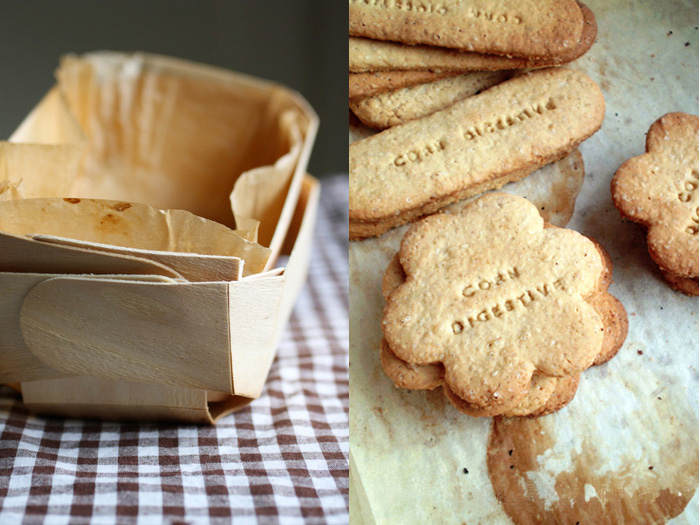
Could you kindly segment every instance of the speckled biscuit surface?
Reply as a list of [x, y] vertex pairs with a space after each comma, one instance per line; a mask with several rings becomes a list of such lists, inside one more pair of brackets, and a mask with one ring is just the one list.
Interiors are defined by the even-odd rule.
[[516, 174], [522, 178], [539, 167], [558, 159], [599, 129], [604, 116], [605, 104], [602, 93], [595, 82], [582, 73], [565, 68], [550, 68], [532, 72], [497, 85], [476, 96], [464, 99], [441, 111], [353, 143], [349, 149], [350, 192], [350, 234], [352, 238], [361, 238], [368, 233], [378, 235], [387, 229], [419, 217], [438, 200], [443, 205], [502, 185]]
[[354, 37], [349, 37], [349, 72], [359, 72], [400, 70], [453, 71], [459, 72], [525, 68], [529, 66], [531, 61], [525, 58], [481, 54], [431, 46], [419, 45], [409, 45], [396, 42], [385, 41]]
[[561, 409], [569, 403], [574, 397], [579, 385], [581, 374], [574, 374], [574, 375], [562, 378], [558, 381], [555, 389], [545, 404], [529, 413], [528, 416], [533, 417], [537, 417], [549, 414]]
[[[579, 383], [579, 374], [559, 377], [550, 377], [537, 372], [533, 373], [531, 383], [525, 397], [508, 405], [498, 405], [494, 407], [479, 407], [467, 402], [454, 393], [445, 383], [445, 369], [442, 363], [418, 365], [401, 359], [392, 351], [386, 339], [382, 339], [380, 352], [382, 365], [385, 372], [397, 386], [402, 388], [427, 390], [442, 386], [446, 395], [455, 408], [469, 415], [477, 417], [488, 417], [498, 415], [510, 417], [517, 416], [527, 416], [534, 417], [548, 414], [560, 409], [573, 399]], [[591, 239], [603, 262], [603, 272], [598, 285], [599, 293], [591, 294], [586, 300], [595, 310], [603, 321], [604, 331], [601, 349], [593, 364], [601, 364], [612, 358], [622, 345], [626, 337], [628, 324], [625, 309], [617, 299], [605, 291], [611, 282], [612, 270], [612, 261], [601, 245]], [[406, 276], [397, 253], [391, 261], [384, 274], [382, 284], [382, 294], [386, 298], [393, 293], [395, 289], [404, 283]]]
[[465, 52], [440, 47], [419, 45], [408, 45], [394, 42], [352, 37], [349, 40], [349, 71], [356, 72], [395, 70], [472, 71], [484, 71], [506, 69], [535, 68], [558, 65], [575, 60], [588, 51], [594, 42], [597, 34], [597, 24], [594, 14], [584, 5], [579, 3], [584, 21], [583, 29], [578, 43], [559, 56], [543, 59], [533, 59]]
[[[431, 390], [438, 387], [443, 387], [446, 396], [455, 408], [473, 417], [489, 417], [500, 415], [509, 417], [522, 416], [544, 415], [562, 407], [573, 398], [578, 384], [578, 375], [557, 378], [535, 373], [532, 378], [531, 384], [525, 397], [511, 406], [479, 407], [468, 403], [452, 392], [450, 388], [445, 384], [444, 375], [444, 368], [443, 364], [425, 365], [415, 365], [398, 358], [389, 347], [384, 338], [381, 343], [380, 357], [384, 371], [397, 387], [416, 390]], [[562, 404], [562, 398], [567, 400]]]
[[[459, 410], [476, 417], [497, 415], [514, 416], [528, 415], [533, 412], [543, 410], [549, 399], [557, 391], [566, 390], [558, 384], [563, 381], [568, 385], [573, 384], [564, 378], [551, 378], [538, 374], [534, 374], [527, 396], [511, 407], [500, 407], [495, 410], [474, 407], [462, 400], [446, 387], [445, 393], [453, 405]], [[444, 385], [444, 367], [441, 363], [425, 365], [416, 365], [399, 359], [389, 347], [385, 339], [382, 339], [380, 353], [382, 365], [386, 374], [399, 387], [411, 389], [430, 390]], [[382, 285], [382, 293], [386, 299], [396, 288], [404, 282], [406, 277], [397, 254], [391, 261], [384, 274]]]
[[583, 28], [583, 15], [575, 0], [473, 0], [466, 2], [455, 0], [349, 0], [349, 27], [350, 35], [415, 44], [426, 44], [482, 53], [505, 55], [543, 57], [559, 55], [577, 44]]
[[387, 71], [360, 73], [349, 73], [349, 100], [355, 100], [370, 97], [385, 92], [434, 81], [459, 74], [459, 72], [436, 72], [417, 70], [410, 70], [408, 71]]
[[414, 225], [404, 237], [399, 255], [407, 279], [387, 296], [382, 325], [387, 345], [397, 358], [413, 365], [443, 365], [444, 385], [450, 393], [477, 410], [490, 411], [512, 408], [527, 396], [534, 373], [557, 378], [574, 375], [592, 365], [604, 348], [605, 320], [591, 303], [596, 296], [604, 294], [609, 280], [608, 264], [595, 243], [573, 231], [555, 227], [547, 227], [534, 206], [524, 199], [501, 193], [492, 193], [477, 199], [457, 215], [434, 215]]
[[650, 255], [661, 268], [671, 285], [687, 293], [693, 294], [692, 283], [698, 276], [698, 117], [683, 113], [670, 113], [661, 117], [651, 125], [646, 138], [646, 153], [625, 162], [616, 172], [611, 183], [612, 199], [622, 215], [648, 228], [647, 243]]
[[371, 128], [381, 130], [429, 115], [445, 108], [464, 98], [475, 95], [482, 91], [508, 79], [513, 74], [509, 71], [477, 71], [384, 93], [360, 100], [350, 101], [350, 107], [354, 114], [366, 125]]

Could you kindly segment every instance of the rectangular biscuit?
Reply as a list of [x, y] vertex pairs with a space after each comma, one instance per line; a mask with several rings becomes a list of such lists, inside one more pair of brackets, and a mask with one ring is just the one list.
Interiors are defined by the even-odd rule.
[[511, 69], [536, 68], [562, 64], [577, 59], [589, 50], [595, 40], [597, 33], [597, 25], [594, 14], [584, 4], [578, 3], [585, 23], [578, 43], [563, 54], [546, 59], [538, 59], [502, 56], [460, 51], [446, 48], [422, 45], [407, 45], [401, 43], [354, 37], [349, 37], [349, 70], [353, 72], [405, 70], [458, 71], [481, 71]]
[[423, 117], [445, 108], [461, 99], [472, 96], [501, 82], [513, 76], [511, 71], [477, 71], [442, 79], [436, 81], [378, 94], [367, 98], [350, 100], [350, 107], [359, 120], [371, 128], [381, 130]]
[[349, 73], [349, 96], [350, 100], [369, 97], [381, 93], [433, 81], [451, 76], [459, 75], [459, 72], [450, 71], [446, 72], [416, 71], [379, 71], [381, 72]]
[[351, 144], [349, 148], [350, 187], [349, 196], [351, 238], [361, 238], [382, 232], [436, 210], [450, 202], [501, 186], [505, 183], [526, 176], [535, 169], [559, 158], [599, 129], [604, 116], [605, 102], [599, 87], [583, 73], [564, 68], [551, 68], [535, 71], [505, 82], [429, 116], [398, 126]]
[[424, 44], [489, 54], [529, 57], [556, 57], [578, 44], [583, 28], [583, 15], [575, 0], [473, 0], [467, 3], [456, 0], [349, 0], [349, 35], [411, 44]]
[[530, 61], [525, 58], [508, 57], [496, 55], [489, 55], [471, 52], [464, 52], [452, 49], [421, 45], [408, 45], [397, 42], [384, 41], [355, 37], [349, 37], [349, 72], [359, 72], [401, 70], [455, 71], [459, 72], [525, 68], [529, 66]]

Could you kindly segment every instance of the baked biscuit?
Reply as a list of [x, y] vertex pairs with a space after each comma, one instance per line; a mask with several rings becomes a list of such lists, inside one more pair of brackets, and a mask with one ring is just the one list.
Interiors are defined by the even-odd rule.
[[583, 28], [583, 14], [575, 0], [518, 0], [506, 3], [497, 3], [487, 0], [475, 0], [468, 3], [451, 0], [349, 0], [349, 35], [413, 44], [423, 44], [488, 54], [531, 57], [553, 57], [561, 55], [578, 44]]
[[473, 415], [521, 415], [549, 413], [573, 397], [581, 370], [608, 359], [617, 352], [626, 336], [627, 321], [623, 306], [606, 292], [611, 276], [610, 259], [598, 244], [573, 231], [546, 225], [533, 205], [522, 198], [494, 192], [477, 199], [457, 215], [436, 214], [414, 225], [403, 239], [399, 256], [389, 267], [382, 286], [387, 300], [382, 323], [385, 340], [382, 345], [382, 361], [388, 374], [401, 387], [426, 389], [441, 386], [456, 408]]
[[356, 239], [380, 234], [391, 228], [417, 219], [451, 203], [525, 177], [534, 170], [560, 158], [599, 129], [604, 116], [605, 102], [599, 87], [585, 74], [565, 68], [549, 68], [531, 72], [493, 87], [476, 96], [466, 98], [443, 110], [353, 143], [349, 148], [349, 173], [350, 238]]
[[652, 124], [647, 134], [645, 154], [628, 160], [616, 172], [611, 183], [611, 190], [614, 203], [623, 216], [641, 224], [647, 228], [647, 246], [652, 259], [659, 265], [665, 278], [673, 288], [690, 295], [698, 295], [698, 116], [682, 113], [668, 113]]
[[405, 70], [456, 71], [460, 72], [537, 68], [563, 64], [575, 60], [587, 52], [594, 43], [597, 33], [597, 25], [595, 17], [588, 7], [579, 3], [584, 22], [583, 28], [578, 44], [568, 49], [561, 55], [547, 59], [533, 59], [466, 52], [462, 52], [447, 48], [419, 45], [406, 45], [401, 43], [350, 37], [349, 42], [349, 72]]
[[[561, 377], [550, 377], [534, 372], [531, 384], [526, 396], [516, 404], [510, 407], [499, 407], [495, 409], [486, 409], [473, 406], [455, 395], [445, 384], [444, 366], [440, 363], [425, 365], [416, 365], [398, 358], [391, 349], [385, 339], [381, 339], [381, 361], [385, 372], [397, 387], [422, 390], [431, 390], [441, 386], [445, 388], [445, 394], [457, 409], [469, 415], [479, 417], [499, 415], [508, 417], [519, 416], [527, 416], [534, 417], [548, 414], [560, 409], [573, 399], [579, 383], [579, 374]], [[605, 328], [602, 347], [594, 362], [595, 366], [611, 359], [618, 351], [626, 338], [628, 327], [627, 317], [623, 306], [615, 297], [607, 293], [595, 294], [589, 301], [601, 318]], [[382, 292], [385, 299], [400, 285], [405, 281], [406, 277], [397, 254], [391, 261], [384, 274], [382, 285]], [[598, 287], [604, 292], [611, 282], [612, 270], [612, 262], [606, 251], [593, 240], [604, 262], [605, 270]]]
[[466, 414], [475, 417], [490, 417], [499, 415], [508, 417], [521, 416], [544, 415], [552, 412], [551, 407], [561, 408], [574, 397], [578, 384], [578, 375], [560, 378], [552, 378], [539, 374], [534, 374], [528, 393], [522, 400], [513, 406], [508, 408], [498, 407], [478, 407], [467, 402], [455, 395], [445, 383], [444, 378], [444, 368], [441, 364], [429, 365], [414, 365], [398, 358], [387, 345], [386, 340], [381, 341], [381, 360], [384, 371], [397, 387], [415, 390], [432, 390], [438, 387], [442, 387], [445, 395], [454, 407]]
[[699, 285], [698, 278], [686, 278], [680, 277], [662, 270], [661, 271], [663, 277], [672, 288], [688, 295], [699, 296]]
[[354, 73], [349, 73], [349, 97], [350, 101], [357, 100], [377, 95], [377, 94], [438, 80], [442, 78], [459, 75], [459, 72], [448, 71], [444, 72], [418, 71], [382, 71], [380, 72]]
[[[530, 415], [536, 412], [538, 416], [550, 413], [549, 406], [556, 406], [560, 408], [567, 403], [562, 403], [562, 399], [572, 399], [578, 384], [578, 377], [574, 382], [569, 378], [549, 378], [540, 374], [534, 374], [531, 386], [525, 398], [511, 408], [491, 413], [487, 410], [475, 408], [459, 398], [446, 389], [446, 394], [455, 407], [471, 416], [489, 416], [494, 415], [515, 416]], [[440, 386], [444, 386], [444, 368], [443, 364], [419, 365], [414, 365], [398, 358], [390, 349], [385, 339], [382, 339], [380, 356], [385, 373], [391, 378], [397, 387], [410, 389], [431, 390]], [[384, 275], [382, 286], [383, 294], [385, 298], [397, 287], [405, 281], [405, 275], [397, 254], [390, 263]], [[556, 397], [558, 401], [550, 403], [551, 397]]]
[[506, 80], [512, 76], [512, 71], [476, 71], [431, 82], [379, 94], [359, 100], [350, 100], [350, 108], [360, 121], [371, 128], [381, 130], [429, 115], [445, 108], [464, 98], [475, 95], [493, 86]]
[[510, 57], [495, 55], [487, 55], [471, 52], [464, 52], [452, 49], [421, 45], [408, 45], [397, 42], [385, 41], [354, 37], [349, 37], [349, 71], [354, 73], [404, 70], [427, 71], [453, 71], [461, 73], [472, 71], [482, 71], [508, 69], [518, 69], [528, 67], [532, 61], [525, 58]]

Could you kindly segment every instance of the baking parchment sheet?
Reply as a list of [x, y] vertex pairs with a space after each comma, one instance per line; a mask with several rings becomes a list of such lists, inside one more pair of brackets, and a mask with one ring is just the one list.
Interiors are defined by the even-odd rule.
[[[568, 226], [600, 241], [613, 258], [614, 278], [610, 291], [622, 301], [629, 315], [629, 334], [623, 348], [611, 362], [585, 371], [576, 397], [565, 409], [544, 418], [499, 420], [464, 416], [452, 407], [440, 392], [412, 392], [396, 389], [382, 371], [379, 359], [382, 272], [398, 248], [406, 227], [350, 245], [351, 379], [351, 523], [578, 523], [698, 523], [698, 300], [669, 289], [647, 252], [644, 232], [638, 225], [622, 219], [612, 203], [609, 186], [613, 173], [626, 159], [644, 153], [645, 134], [652, 122], [667, 112], [682, 111], [698, 115], [698, 3], [691, 0], [670, 2], [587, 0], [598, 22], [598, 39], [590, 51], [570, 66], [585, 72], [600, 84], [606, 98], [606, 116], [601, 130], [580, 146], [586, 173]], [[552, 206], [572, 204], [570, 197], [578, 188], [554, 183], [538, 186], [538, 199], [545, 197]], [[535, 190], [515, 184], [505, 189], [531, 197]]]

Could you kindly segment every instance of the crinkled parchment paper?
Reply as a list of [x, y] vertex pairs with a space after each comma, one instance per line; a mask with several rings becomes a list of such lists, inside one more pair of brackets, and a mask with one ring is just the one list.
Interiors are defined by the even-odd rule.
[[[99, 52], [78, 56], [64, 56], [56, 73], [57, 83], [7, 142], [0, 142], [0, 200], [37, 197], [93, 198], [147, 204], [160, 209], [181, 209], [243, 231], [258, 231], [258, 242], [275, 250], [281, 243], [293, 210], [317, 125], [316, 117], [303, 99], [284, 87], [240, 74], [156, 55]], [[271, 247], [277, 229], [281, 235]]]
[[614, 262], [614, 282], [610, 289], [626, 307], [630, 323], [628, 339], [615, 359], [585, 372], [576, 397], [565, 409], [540, 419], [471, 419], [454, 409], [441, 393], [397, 390], [383, 372], [379, 361], [380, 321], [382, 309], [381, 276], [407, 227], [395, 229], [380, 237], [351, 243], [351, 514], [353, 523], [628, 523], [698, 523], [698, 300], [670, 290], [647, 253], [644, 232], [636, 225], [622, 219], [612, 203], [608, 184], [623, 160], [644, 153], [645, 132], [656, 118], [672, 110], [698, 114], [698, 3], [678, 0], [672, 2], [587, 0], [600, 26], [597, 41], [589, 53], [572, 65], [597, 80], [605, 95], [608, 109], [602, 129], [580, 147], [586, 169], [582, 186], [555, 167], [503, 189], [532, 198], [547, 213], [557, 209], [551, 220], [596, 238], [609, 252]]

